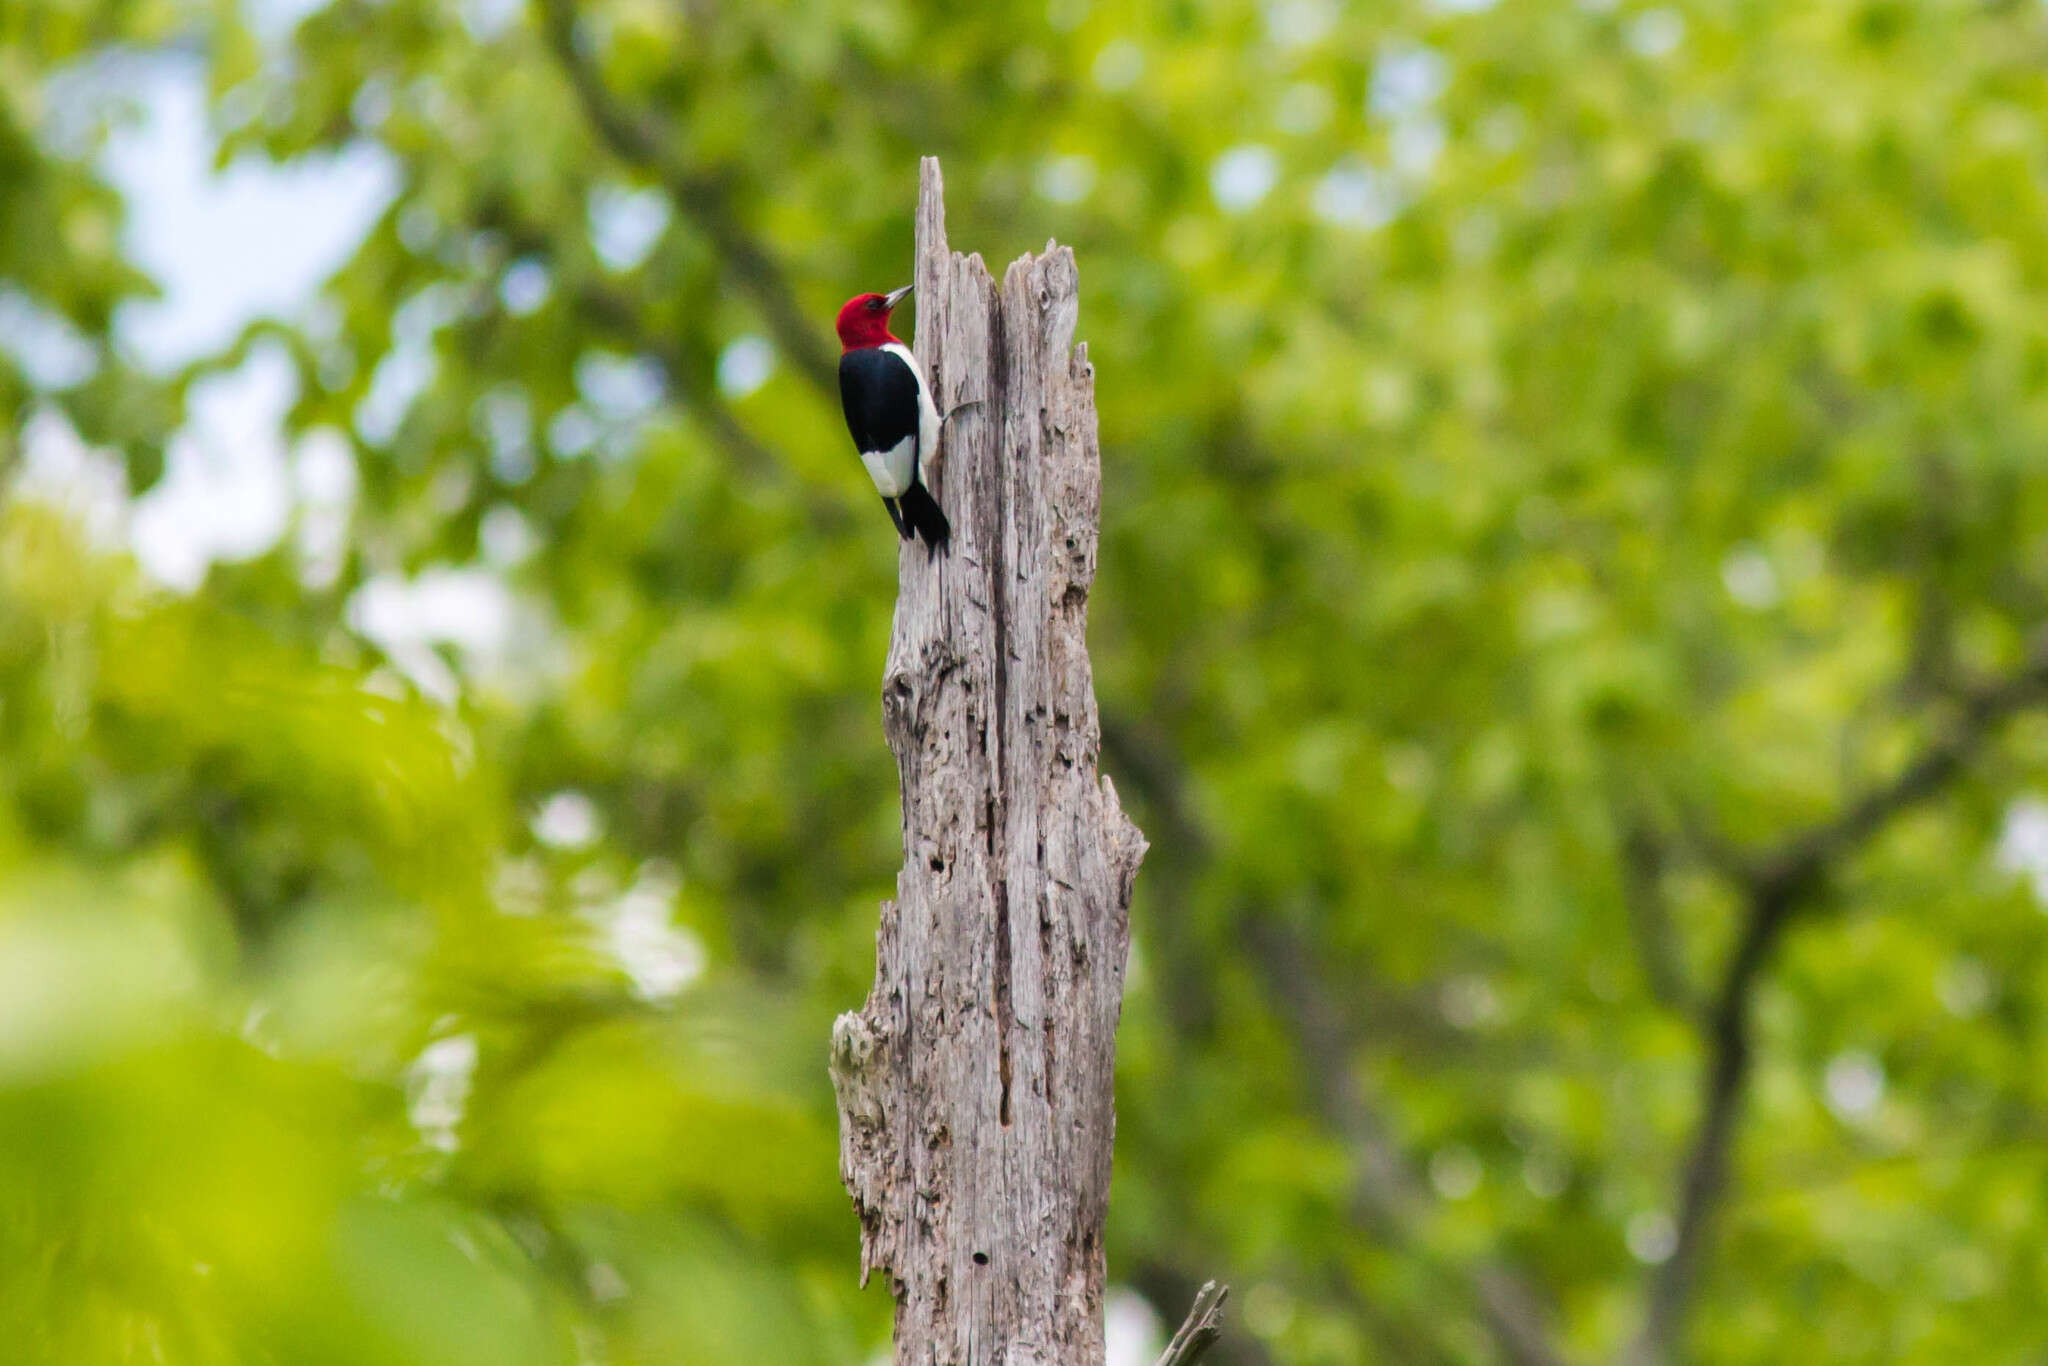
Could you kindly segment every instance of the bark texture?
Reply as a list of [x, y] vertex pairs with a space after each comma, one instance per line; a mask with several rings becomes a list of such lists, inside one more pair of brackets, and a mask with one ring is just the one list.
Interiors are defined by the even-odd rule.
[[905, 855], [895, 901], [881, 906], [876, 981], [864, 1007], [836, 1022], [831, 1061], [840, 1107], [841, 1173], [861, 1219], [863, 1271], [887, 1274], [896, 1300], [895, 1361], [934, 1366], [1101, 1366], [1103, 1241], [1114, 1126], [1112, 1072], [1127, 953], [1129, 897], [1145, 845], [1098, 768], [1099, 728], [1084, 630], [1098, 542], [1100, 479], [1092, 365], [1074, 343], [1079, 284], [1072, 251], [1055, 246], [1011, 264], [999, 287], [978, 257], [952, 254], [946, 241], [939, 164], [923, 161], [916, 225], [916, 353], [942, 412], [952, 413], [924, 477], [953, 523], [951, 552], [931, 559], [919, 543], [902, 545], [899, 596], [883, 691], [884, 729], [899, 766]]

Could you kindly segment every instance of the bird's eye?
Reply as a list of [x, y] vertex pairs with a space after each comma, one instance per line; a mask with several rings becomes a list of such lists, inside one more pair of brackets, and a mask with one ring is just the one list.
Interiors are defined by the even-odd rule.
[[884, 306], [884, 302], [880, 297], [869, 299], [867, 306], [870, 311], [881, 311]]

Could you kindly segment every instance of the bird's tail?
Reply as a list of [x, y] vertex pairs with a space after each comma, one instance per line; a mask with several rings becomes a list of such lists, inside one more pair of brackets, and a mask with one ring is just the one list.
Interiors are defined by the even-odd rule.
[[930, 553], [936, 553], [945, 547], [950, 537], [950, 526], [942, 510], [922, 482], [915, 482], [900, 496], [899, 505], [904, 523], [923, 538]]
[[906, 524], [898, 506], [897, 500], [886, 496], [881, 499], [901, 539], [908, 540], [913, 535], [912, 531]]

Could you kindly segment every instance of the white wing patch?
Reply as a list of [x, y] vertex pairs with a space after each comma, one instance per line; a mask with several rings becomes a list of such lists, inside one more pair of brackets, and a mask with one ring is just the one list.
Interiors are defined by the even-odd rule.
[[903, 486], [906, 490], [911, 479], [916, 477], [922, 463], [936, 458], [939, 448], [942, 421], [921, 370], [911, 351], [900, 343], [889, 343], [881, 349], [900, 358], [910, 369], [916, 380], [919, 411], [919, 429], [918, 449]]
[[883, 497], [892, 498], [901, 496], [911, 485], [915, 473], [918, 437], [905, 437], [888, 451], [874, 453], [862, 452], [861, 457], [878, 491]]

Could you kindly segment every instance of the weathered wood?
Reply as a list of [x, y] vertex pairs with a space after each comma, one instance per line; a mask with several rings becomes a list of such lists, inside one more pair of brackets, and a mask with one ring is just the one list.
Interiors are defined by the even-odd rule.
[[1229, 1293], [1228, 1286], [1212, 1280], [1202, 1285], [1184, 1322], [1153, 1366], [1194, 1366], [1220, 1338], [1222, 1330], [1222, 1310]]
[[931, 559], [920, 544], [902, 546], [899, 597], [883, 690], [884, 729], [899, 766], [906, 862], [879, 922], [876, 982], [864, 1007], [836, 1022], [832, 1060], [841, 1113], [841, 1173], [861, 1219], [863, 1272], [884, 1271], [896, 1297], [895, 1361], [923, 1366], [1099, 1366], [1103, 1359], [1104, 1231], [1114, 1126], [1112, 1071], [1128, 944], [1128, 903], [1145, 844], [1098, 768], [1099, 728], [1085, 637], [1087, 600], [1096, 565], [1100, 480], [1092, 365], [1074, 343], [1079, 283], [1072, 251], [1055, 246], [1011, 264], [999, 288], [979, 258], [948, 251], [938, 163], [923, 161], [917, 218], [916, 351], [948, 424], [925, 477], [953, 523], [951, 552]]

